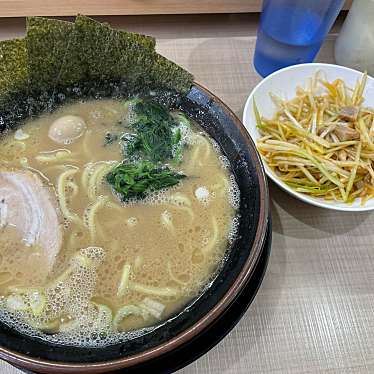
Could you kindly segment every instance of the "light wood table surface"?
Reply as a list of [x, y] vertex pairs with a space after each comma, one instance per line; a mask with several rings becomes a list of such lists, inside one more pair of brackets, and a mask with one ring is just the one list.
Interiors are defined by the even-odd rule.
[[[260, 290], [252, 305], [235, 329], [219, 344], [207, 354], [177, 374], [309, 373], [374, 373], [374, 214], [339, 213], [308, 206], [290, 197], [273, 185], [270, 185], [272, 215], [273, 219], [273, 246], [268, 270]], [[160, 52], [184, 66], [194, 74], [197, 80], [219, 96], [241, 117], [245, 100], [260, 78], [254, 71], [252, 65], [257, 19], [255, 15], [214, 15], [210, 16], [165, 16], [108, 18], [114, 26], [155, 35]], [[24, 19], [0, 19], [0, 39], [24, 34]], [[334, 29], [322, 48], [318, 60], [322, 62], [333, 62], [333, 45], [335, 36]], [[0, 374], [21, 374], [21, 372], [4, 363], [0, 363]]]

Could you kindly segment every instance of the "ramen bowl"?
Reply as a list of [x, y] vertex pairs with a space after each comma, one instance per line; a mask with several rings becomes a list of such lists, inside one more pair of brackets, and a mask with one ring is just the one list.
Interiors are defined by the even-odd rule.
[[269, 212], [268, 189], [261, 160], [253, 142], [241, 122], [221, 100], [196, 82], [187, 94], [179, 97], [174, 104], [180, 110], [196, 121], [219, 145], [229, 161], [240, 191], [240, 205], [239, 209], [240, 221], [237, 237], [226, 253], [220, 268], [210, 285], [181, 311], [146, 334], [125, 342], [98, 348], [81, 347], [55, 344], [21, 333], [5, 324], [0, 323], [0, 357], [18, 367], [40, 373], [103, 373], [128, 368], [133, 368], [174, 351], [191, 341], [215, 322], [225, 313], [251, 279], [262, 252], [265, 243]]

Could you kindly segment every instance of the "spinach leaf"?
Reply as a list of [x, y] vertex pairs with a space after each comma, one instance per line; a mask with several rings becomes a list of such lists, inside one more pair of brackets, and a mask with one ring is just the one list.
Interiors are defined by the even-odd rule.
[[[178, 164], [182, 160], [183, 140], [183, 131], [190, 123], [182, 114], [169, 113], [164, 107], [153, 101], [136, 98], [125, 102], [125, 105], [132, 133], [125, 133], [119, 138], [124, 146], [125, 161], [113, 169], [106, 177], [107, 182], [111, 185], [114, 191], [125, 201], [132, 199], [143, 199], [151, 192], [170, 187], [177, 184], [185, 175], [175, 172], [164, 164], [167, 162], [172, 165]], [[108, 142], [113, 140], [108, 136]]]
[[139, 162], [123, 163], [115, 167], [106, 177], [107, 181], [111, 185], [115, 192], [119, 194], [124, 202], [130, 199], [143, 199], [148, 193], [176, 185], [185, 175], [176, 172], [165, 166], [160, 166], [148, 161], [137, 161]]
[[175, 120], [163, 106], [151, 101], [137, 101], [133, 106], [133, 110], [135, 115], [135, 119], [131, 126], [134, 130], [135, 134], [125, 136], [121, 139], [125, 142], [125, 152], [128, 157], [133, 160], [140, 159], [145, 159], [154, 162], [164, 162], [173, 159], [175, 149], [180, 146], [181, 138], [181, 134], [180, 130], [176, 129], [177, 124]]

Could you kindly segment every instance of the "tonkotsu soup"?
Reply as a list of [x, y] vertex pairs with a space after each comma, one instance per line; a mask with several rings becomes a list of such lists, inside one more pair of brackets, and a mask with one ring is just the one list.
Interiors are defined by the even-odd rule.
[[182, 310], [208, 286], [217, 272], [235, 235], [238, 219], [236, 212], [239, 202], [239, 192], [228, 162], [215, 142], [195, 123], [178, 112], [170, 112], [153, 102], [134, 99], [129, 101], [119, 100], [94, 100], [66, 104], [53, 112], [28, 121], [17, 132], [9, 132], [1, 139], [0, 200], [0, 270], [1, 320], [25, 333], [58, 343], [85, 346], [107, 345], [144, 334]]

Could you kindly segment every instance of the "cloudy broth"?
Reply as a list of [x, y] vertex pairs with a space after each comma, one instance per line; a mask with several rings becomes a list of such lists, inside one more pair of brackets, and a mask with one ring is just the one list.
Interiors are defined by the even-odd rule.
[[[142, 333], [176, 313], [201, 292], [216, 272], [235, 233], [239, 193], [227, 160], [221, 153], [218, 147], [198, 125], [192, 122], [184, 148], [182, 161], [172, 167], [188, 176], [169, 189], [153, 192], [142, 200], [122, 203], [105, 179], [105, 175], [123, 159], [117, 140], [107, 141], [108, 135], [128, 127], [128, 108], [119, 100], [99, 100], [67, 104], [53, 112], [27, 122], [16, 138], [13, 131], [1, 139], [0, 155], [2, 170], [7, 172], [22, 171], [35, 175], [55, 198], [61, 244], [55, 258], [47, 260], [46, 249], [26, 242], [15, 225], [2, 224], [0, 240], [0, 273], [1, 319], [31, 334], [38, 334], [44, 339], [64, 344], [83, 345], [103, 345], [127, 339]], [[51, 124], [65, 116], [77, 116], [84, 121], [85, 129], [72, 143], [56, 144], [49, 134]]]

